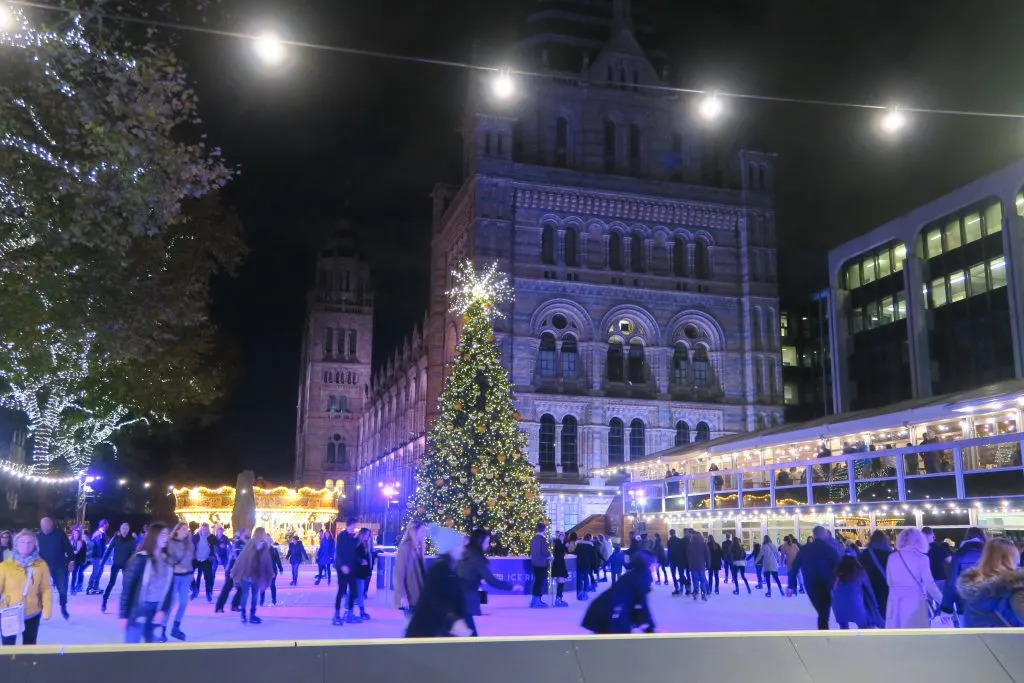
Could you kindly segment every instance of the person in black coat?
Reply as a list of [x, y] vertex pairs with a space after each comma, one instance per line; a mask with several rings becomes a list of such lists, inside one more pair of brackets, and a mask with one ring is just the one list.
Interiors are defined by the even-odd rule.
[[839, 553], [830, 538], [829, 532], [823, 526], [815, 526], [812, 532], [813, 541], [802, 547], [788, 571], [788, 594], [791, 595], [796, 588], [796, 573], [802, 572], [807, 594], [817, 613], [817, 625], [819, 630], [828, 630], [831, 607], [832, 589], [835, 569], [840, 559]]
[[101, 563], [105, 564], [108, 557], [111, 558], [111, 568], [108, 582], [103, 594], [101, 606], [101, 612], [106, 612], [108, 600], [116, 582], [119, 573], [123, 572], [137, 548], [136, 539], [131, 535], [129, 523], [125, 522], [120, 525], [118, 533], [114, 535], [108, 544]]
[[944, 613], [953, 614], [951, 613], [963, 614], [964, 608], [962, 600], [958, 594], [956, 585], [961, 573], [966, 570], [976, 566], [980, 563], [986, 540], [985, 532], [981, 529], [976, 527], [972, 527], [967, 530], [965, 537], [957, 551], [954, 555], [949, 568], [949, 576], [943, 588], [943, 597], [941, 608]]
[[719, 593], [719, 574], [722, 566], [723, 558], [723, 553], [722, 548], [710, 534], [707, 538], [707, 547], [709, 555], [708, 574], [708, 594], [713, 590], [717, 596]]
[[[276, 580], [277, 576], [283, 573], [283, 565], [280, 550], [271, 542], [269, 547], [271, 558], [271, 563], [274, 569], [274, 574], [270, 581], [269, 588], [271, 595], [272, 606], [278, 606], [277, 595]], [[260, 608], [265, 605], [266, 590], [260, 591], [259, 602]]]
[[602, 634], [629, 634], [634, 627], [642, 627], [646, 633], [654, 633], [655, 625], [648, 605], [647, 596], [651, 589], [652, 578], [651, 569], [657, 561], [652, 554], [642, 550], [631, 555], [629, 570], [615, 583], [595, 599], [588, 609], [581, 625], [591, 632]]
[[38, 549], [40, 558], [46, 562], [55, 586], [58, 590], [61, 612], [65, 619], [70, 618], [67, 610], [68, 590], [68, 573], [74, 568], [74, 552], [67, 536], [60, 530], [56, 528], [52, 518], [44, 517], [39, 524], [41, 532], [38, 536]]
[[867, 547], [860, 553], [859, 560], [866, 573], [881, 614], [885, 615], [889, 590], [886, 573], [887, 564], [892, 551], [888, 538], [884, 532], [876, 529], [870, 538]]
[[672, 595], [677, 596], [681, 595], [682, 583], [686, 580], [683, 575], [685, 563], [685, 550], [682, 539], [677, 536], [675, 529], [670, 529], [667, 544], [667, 558], [674, 589]]
[[471, 635], [471, 631], [466, 622], [466, 611], [462, 583], [455, 570], [465, 551], [465, 538], [453, 530], [432, 525], [430, 538], [439, 555], [430, 565], [427, 571], [423, 589], [405, 634], [407, 638], [427, 638]]
[[[356, 561], [355, 555], [357, 542], [356, 529], [358, 520], [354, 518], [347, 518], [345, 530], [339, 533], [337, 537], [334, 562], [338, 581], [335, 603], [334, 625], [342, 625], [347, 621], [354, 624], [353, 610], [358, 588], [358, 580], [355, 573]], [[348, 595], [345, 617], [341, 616], [341, 603], [347, 591]]]
[[514, 588], [512, 584], [496, 578], [490, 570], [486, 554], [490, 544], [490, 532], [484, 529], [477, 529], [472, 533], [464, 554], [458, 565], [457, 572], [462, 585], [466, 624], [474, 636], [478, 635], [474, 617], [482, 615], [480, 582], [483, 581], [499, 590], [510, 591]]
[[588, 593], [590, 588], [589, 581], [593, 560], [593, 545], [591, 541], [586, 539], [577, 541], [574, 549], [577, 559], [576, 565], [577, 587], [577, 600], [584, 601], [589, 599]]
[[555, 607], [568, 607], [568, 603], [563, 598], [565, 582], [569, 579], [569, 575], [565, 558], [568, 552], [567, 546], [564, 541], [564, 532], [558, 532], [552, 546], [553, 559], [551, 570], [551, 576], [555, 580], [556, 588], [556, 596]]

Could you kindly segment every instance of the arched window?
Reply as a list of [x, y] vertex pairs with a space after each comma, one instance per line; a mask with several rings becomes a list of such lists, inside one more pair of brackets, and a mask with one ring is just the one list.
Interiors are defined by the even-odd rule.
[[609, 236], [608, 246], [609, 252], [609, 266], [612, 271], [621, 271], [624, 269], [623, 248], [623, 243], [621, 235], [616, 232], [612, 232]]
[[576, 473], [579, 471], [578, 460], [578, 438], [577, 421], [575, 417], [571, 416], [566, 416], [563, 420], [562, 426], [561, 443], [561, 459], [562, 469], [564, 473]]
[[343, 467], [347, 466], [347, 451], [346, 444], [343, 438], [340, 434], [334, 434], [329, 441], [327, 446], [326, 461], [327, 465], [335, 465]]
[[641, 419], [637, 418], [631, 421], [629, 438], [630, 448], [630, 460], [638, 460], [644, 457], [646, 453], [645, 438], [645, 425]]
[[637, 176], [641, 175], [642, 158], [641, 149], [642, 137], [639, 125], [635, 124], [631, 124], [629, 128], [629, 167], [630, 175]]
[[568, 379], [575, 379], [578, 374], [578, 349], [576, 339], [570, 335], [566, 335], [561, 342], [561, 373], [563, 378]]
[[706, 279], [710, 279], [710, 265], [708, 245], [703, 239], [697, 239], [694, 245], [694, 274], [697, 278]]
[[625, 379], [624, 366], [624, 357], [621, 339], [613, 338], [609, 340], [607, 352], [607, 377], [609, 382], [623, 382]]
[[698, 344], [695, 349], [692, 362], [693, 378], [694, 385], [700, 388], [705, 388], [710, 386], [710, 364], [707, 349], [703, 344]]
[[613, 465], [622, 464], [624, 461], [624, 427], [622, 421], [618, 418], [612, 418], [609, 424], [608, 443], [608, 464]]
[[628, 361], [629, 381], [634, 384], [643, 383], [645, 380], [645, 353], [643, 343], [638, 339], [630, 339]]
[[327, 412], [331, 413], [336, 410], [336, 403], [337, 399], [335, 395], [331, 395], [328, 397]]
[[337, 370], [334, 374], [334, 383], [341, 383], [341, 372]]
[[688, 386], [690, 381], [690, 371], [689, 353], [687, 348], [683, 343], [678, 343], [675, 347], [672, 359], [672, 383], [679, 386], [684, 387]]
[[541, 249], [542, 251], [542, 262], [546, 265], [555, 265], [555, 232], [554, 227], [550, 224], [544, 224], [542, 231]]
[[616, 169], [616, 124], [610, 121], [605, 123], [604, 134], [604, 171], [607, 173], [614, 173]]
[[345, 413], [349, 411], [349, 397], [346, 395], [340, 395], [338, 401], [337, 412], [341, 413]]
[[550, 379], [556, 377], [556, 341], [554, 336], [551, 332], [546, 332], [541, 336], [538, 359], [538, 370], [541, 377], [545, 379]]
[[634, 233], [630, 238], [630, 267], [632, 272], [640, 273], [644, 271], [644, 240], [642, 236]]
[[331, 355], [333, 352], [333, 329], [328, 327], [325, 331], [324, 342], [324, 355]]
[[550, 472], [555, 471], [555, 418], [549, 414], [546, 414], [541, 417], [539, 435], [539, 465], [541, 471]]
[[336, 341], [337, 345], [336, 354], [340, 356], [345, 356], [345, 349], [346, 333], [345, 329], [337, 329], [336, 332]]
[[326, 461], [327, 464], [332, 465], [336, 463], [336, 445], [332, 440], [327, 444]]
[[672, 254], [672, 260], [673, 274], [677, 277], [686, 277], [686, 242], [680, 238], [673, 239]]
[[677, 421], [675, 429], [675, 446], [681, 446], [690, 443], [690, 432], [689, 425], [684, 421]]
[[331, 381], [331, 373], [328, 371], [324, 371], [323, 376], [323, 382], [326, 383], [330, 383]]
[[563, 242], [563, 257], [565, 265], [571, 267], [579, 267], [578, 254], [578, 239], [576, 230], [570, 227], [565, 230]]
[[695, 441], [699, 442], [710, 441], [710, 428], [708, 424], [702, 421], [696, 427]]
[[563, 168], [567, 166], [568, 130], [568, 123], [566, 117], [559, 117], [556, 122], [555, 166]]

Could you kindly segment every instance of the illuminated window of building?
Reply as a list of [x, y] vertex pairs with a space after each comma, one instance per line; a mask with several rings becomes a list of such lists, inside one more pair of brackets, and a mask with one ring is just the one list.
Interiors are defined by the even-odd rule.
[[551, 332], [546, 332], [541, 336], [538, 359], [538, 367], [539, 373], [542, 378], [548, 379], [556, 377], [556, 341], [554, 336]]
[[969, 244], [982, 238], [982, 232], [981, 217], [979, 213], [971, 213], [964, 218], [964, 244]]
[[989, 261], [989, 269], [992, 285], [992, 289], [997, 289], [1006, 286], [1007, 282], [1005, 267], [1005, 259], [1002, 255]]
[[577, 377], [578, 371], [578, 351], [576, 339], [570, 335], [566, 335], [561, 342], [561, 363], [562, 377], [568, 379], [573, 379]]
[[1002, 206], [1000, 202], [995, 202], [987, 207], [984, 212], [984, 228], [986, 236], [1001, 232], [1002, 228]]
[[964, 300], [967, 296], [967, 287], [965, 273], [961, 269], [950, 274], [949, 280], [950, 302], [953, 303]]
[[555, 420], [553, 416], [546, 414], [541, 417], [539, 436], [539, 463], [541, 471], [545, 471], [552, 472], [556, 470], [555, 465]]
[[675, 429], [675, 446], [681, 446], [690, 443], [690, 429], [688, 424], [684, 421], [677, 421]]
[[796, 385], [787, 382], [784, 386], [784, 401], [785, 405], [796, 405], [798, 402], [798, 393]]
[[608, 441], [608, 461], [609, 465], [623, 464], [624, 460], [624, 426], [622, 421], [618, 418], [612, 418], [609, 424]]
[[969, 291], [971, 296], [979, 295], [987, 291], [986, 278], [986, 263], [980, 263], [970, 267], [968, 271], [969, 285]]
[[782, 364], [785, 366], [793, 367], [797, 365], [797, 357], [796, 348], [792, 346], [784, 346], [781, 348]]
[[931, 282], [929, 289], [931, 293], [931, 301], [932, 308], [938, 308], [947, 304], [946, 279], [944, 278], [937, 278]]

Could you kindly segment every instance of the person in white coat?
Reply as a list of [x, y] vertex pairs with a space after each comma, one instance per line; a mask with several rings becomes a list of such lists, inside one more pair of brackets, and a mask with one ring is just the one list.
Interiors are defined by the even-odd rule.
[[780, 596], [785, 597], [785, 593], [782, 588], [779, 576], [779, 557], [777, 549], [769, 536], [764, 535], [759, 555], [755, 559], [755, 563], [760, 562], [762, 565], [762, 569], [767, 587], [766, 597], [772, 597], [771, 584], [773, 577], [778, 587]]
[[889, 557], [886, 567], [886, 575], [889, 593], [886, 609], [885, 628], [930, 628], [930, 621], [928, 600], [942, 601], [942, 593], [933, 579], [927, 554], [928, 544], [922, 532], [916, 528], [907, 528], [900, 533], [897, 539], [897, 551]]

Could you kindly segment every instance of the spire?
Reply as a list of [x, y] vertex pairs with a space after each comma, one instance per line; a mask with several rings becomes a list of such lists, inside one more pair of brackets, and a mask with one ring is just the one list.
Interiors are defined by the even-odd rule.
[[633, 25], [631, 5], [631, 0], [613, 0], [613, 32], [617, 33], [623, 30], [633, 30]]

